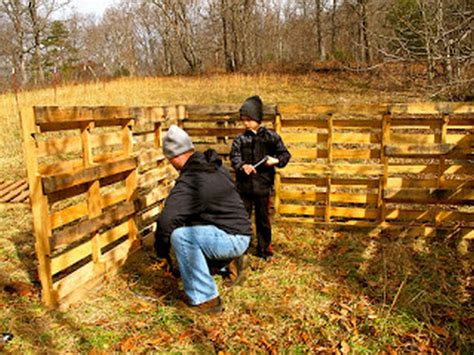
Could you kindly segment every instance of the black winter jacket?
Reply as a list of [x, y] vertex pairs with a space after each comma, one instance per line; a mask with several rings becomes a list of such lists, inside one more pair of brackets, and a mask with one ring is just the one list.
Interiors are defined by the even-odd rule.
[[255, 134], [252, 130], [247, 130], [235, 138], [232, 145], [230, 156], [232, 166], [236, 171], [236, 176], [237, 186], [240, 193], [262, 196], [267, 195], [271, 192], [274, 182], [275, 166], [268, 167], [264, 163], [257, 167], [257, 174], [246, 175], [242, 168], [243, 164], [255, 164], [268, 155], [280, 160], [276, 166], [280, 168], [286, 166], [290, 159], [291, 155], [285, 146], [281, 138], [276, 132], [269, 130], [262, 126]]
[[180, 172], [175, 184], [165, 202], [164, 208], [158, 219], [157, 230], [155, 234], [155, 247], [158, 257], [167, 257], [170, 249], [170, 236], [175, 229], [183, 226], [206, 225], [213, 225], [230, 234], [251, 235], [251, 226], [249, 216], [237, 191], [228, 170], [222, 164], [214, 150], [209, 150], [204, 153], [196, 152], [190, 157]]

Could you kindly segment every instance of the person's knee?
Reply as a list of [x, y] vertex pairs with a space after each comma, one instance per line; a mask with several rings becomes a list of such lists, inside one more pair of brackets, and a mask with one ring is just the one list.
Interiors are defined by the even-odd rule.
[[175, 249], [181, 245], [186, 244], [192, 244], [193, 242], [193, 234], [191, 231], [190, 227], [179, 227], [174, 230], [171, 235], [170, 240], [171, 244]]

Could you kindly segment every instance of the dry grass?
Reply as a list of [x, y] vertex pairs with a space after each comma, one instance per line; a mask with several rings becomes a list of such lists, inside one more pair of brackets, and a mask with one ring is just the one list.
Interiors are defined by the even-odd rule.
[[422, 99], [421, 90], [410, 90], [400, 87], [389, 86], [387, 80], [368, 77], [354, 76], [349, 73], [338, 73], [331, 75], [310, 74], [297, 76], [281, 75], [222, 75], [198, 77], [190, 77], [123, 79], [101, 83], [82, 84], [59, 87], [56, 96], [52, 88], [18, 93], [18, 106], [13, 94], [0, 95], [0, 122], [3, 128], [0, 132], [0, 178], [19, 178], [25, 176], [25, 169], [23, 165], [22, 138], [17, 110], [37, 105], [84, 106], [105, 105], [141, 106], [146, 105], [241, 103], [246, 97], [258, 93], [266, 103], [285, 103], [306, 105], [348, 103], [408, 102]]
[[[274, 236], [276, 256], [270, 264], [251, 256], [251, 269], [245, 284], [226, 290], [217, 276], [217, 280], [225, 305], [225, 312], [215, 316], [202, 316], [191, 313], [179, 305], [178, 299], [182, 294], [180, 281], [156, 268], [152, 250], [145, 248], [130, 258], [118, 276], [87, 296], [84, 302], [64, 312], [46, 310], [40, 304], [38, 286], [23, 295], [0, 291], [1, 306], [0, 330], [12, 332], [15, 337], [4, 350], [8, 353], [109, 353], [113, 351], [132, 352], [215, 353], [221, 351], [228, 353], [300, 353], [315, 352], [344, 353], [417, 352], [440, 353], [460, 351], [468, 353], [474, 346], [472, 332], [474, 309], [468, 283], [472, 270], [472, 254], [457, 248], [459, 240], [434, 239], [422, 242], [415, 239], [401, 239], [387, 236], [372, 240], [362, 233], [336, 232], [291, 226], [277, 225]], [[19, 280], [31, 283], [29, 274], [34, 273], [31, 226], [28, 216], [21, 210], [3, 207], [1, 211], [5, 223], [1, 241], [2, 251], [0, 261], [3, 284]], [[23, 222], [15, 228], [17, 220]]]
[[[253, 257], [247, 281], [240, 287], [225, 290], [217, 278], [227, 310], [218, 316], [199, 316], [179, 307], [177, 301], [182, 291], [178, 280], [156, 268], [152, 250], [144, 248], [131, 257], [119, 275], [89, 294], [85, 301], [65, 312], [47, 310], [40, 304], [30, 212], [24, 207], [2, 205], [0, 209], [0, 332], [12, 332], [15, 338], [0, 350], [7, 353], [108, 353], [112, 352], [235, 353], [385, 353], [406, 352], [444, 353], [458, 352], [471, 353], [474, 348], [473, 332], [472, 267], [473, 263], [472, 242], [456, 234], [448, 238], [412, 239], [387, 235], [371, 240], [366, 233], [336, 232], [280, 225], [275, 227], [274, 237], [276, 257], [270, 264]], [[386, 82], [341, 74], [326, 76], [320, 75], [290, 76], [265, 75], [245, 76], [241, 75], [185, 78], [124, 79], [112, 82], [59, 88], [56, 101], [52, 89], [21, 93], [19, 100], [21, 108], [36, 105], [136, 105], [238, 103], [251, 94], [260, 94], [267, 103], [317, 104], [351, 102], [402, 102], [425, 99], [416, 91], [393, 89]], [[0, 119], [4, 127], [0, 134], [1, 169], [0, 178], [24, 177], [19, 127], [13, 95], [3, 95], [0, 107]]]

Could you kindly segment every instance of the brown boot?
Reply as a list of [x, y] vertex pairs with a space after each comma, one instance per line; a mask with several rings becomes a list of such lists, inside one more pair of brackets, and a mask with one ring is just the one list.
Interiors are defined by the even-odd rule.
[[230, 287], [232, 286], [241, 284], [245, 279], [245, 270], [248, 266], [249, 262], [248, 256], [244, 254], [239, 257], [235, 258], [229, 263], [228, 268], [229, 273], [228, 278], [226, 282], [226, 286]]
[[220, 312], [223, 311], [223, 305], [220, 297], [218, 296], [215, 298], [200, 304], [189, 306], [195, 311], [204, 314], [215, 314]]

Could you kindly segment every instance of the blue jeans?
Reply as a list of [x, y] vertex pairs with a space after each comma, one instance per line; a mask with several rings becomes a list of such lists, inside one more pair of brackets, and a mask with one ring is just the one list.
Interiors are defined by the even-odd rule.
[[199, 226], [182, 227], [175, 229], [171, 235], [171, 244], [175, 252], [183, 284], [184, 290], [192, 305], [197, 305], [213, 299], [219, 295], [214, 279], [210, 272], [206, 259], [215, 260], [224, 260], [232, 259], [241, 255], [247, 250], [250, 242], [250, 236], [242, 235], [231, 235], [212, 225], [205, 225]]

